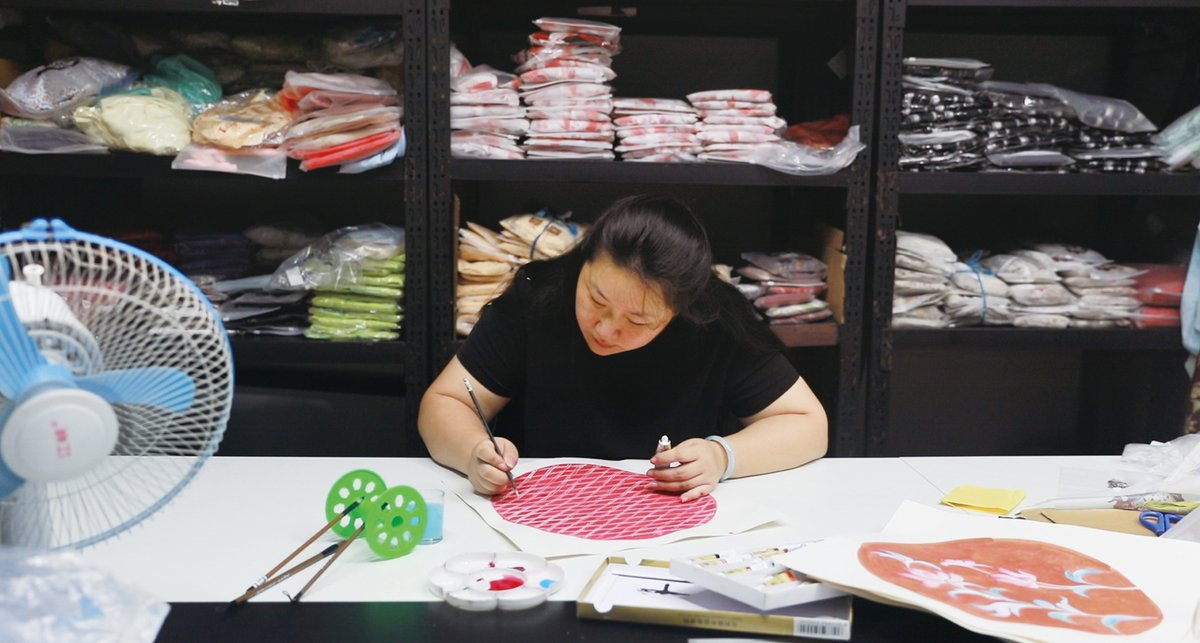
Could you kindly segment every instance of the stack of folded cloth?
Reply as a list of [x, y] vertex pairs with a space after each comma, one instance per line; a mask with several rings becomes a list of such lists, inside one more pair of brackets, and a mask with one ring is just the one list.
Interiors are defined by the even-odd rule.
[[770, 91], [758, 89], [730, 89], [704, 91], [688, 94], [687, 100], [700, 111], [701, 121], [697, 127], [697, 135], [703, 145], [703, 150], [699, 156], [700, 160], [749, 162], [757, 149], [767, 146], [775, 146], [781, 140], [777, 133], [781, 129], [786, 127], [786, 122], [775, 114], [777, 109]]
[[607, 83], [617, 77], [612, 68], [612, 57], [619, 53], [619, 27], [594, 21], [562, 18], [541, 18], [532, 22], [541, 29], [529, 36], [530, 47], [514, 56], [519, 64], [521, 99], [526, 106], [529, 119], [529, 134], [523, 145], [529, 158], [613, 159], [612, 90]]
[[952, 287], [950, 278], [954, 273], [957, 256], [942, 240], [932, 235], [897, 230], [896, 235], [895, 269], [892, 314], [892, 328], [943, 328], [953, 324], [941, 304], [949, 295]]
[[1160, 159], [1162, 150], [1152, 145], [1153, 124], [1132, 105], [1122, 99], [1089, 95], [1043, 83], [1028, 83], [990, 80], [994, 68], [981, 61], [962, 58], [905, 58], [899, 168], [909, 170], [951, 170], [956, 169], [1019, 170], [1141, 173], [1161, 170], [1169, 165]]
[[243, 235], [259, 246], [254, 258], [256, 264], [259, 269], [274, 271], [283, 261], [299, 252], [316, 240], [317, 236], [294, 228], [263, 224], [252, 226], [243, 231]]
[[753, 281], [737, 283], [738, 289], [746, 296], [768, 321], [769, 325], [785, 325], [811, 323], [829, 318], [832, 314], [827, 302], [816, 297], [826, 290], [827, 269], [823, 262], [806, 254], [791, 252], [764, 253], [760, 252], [745, 252], [740, 256], [751, 264], [735, 269], [740, 276]]
[[399, 340], [403, 313], [402, 301], [404, 292], [406, 255], [402, 250], [390, 256], [365, 258], [352, 270], [342, 271], [342, 278], [332, 287], [318, 289], [311, 301], [309, 311], [310, 325], [304, 336], [313, 339], [340, 340]]
[[451, 152], [453, 156], [499, 159], [524, 159], [524, 151], [516, 142], [527, 132], [529, 125], [525, 108], [521, 106], [517, 88], [519, 80], [516, 75], [500, 71], [483, 64], [472, 68], [465, 57], [452, 44], [451, 51], [451, 89], [450, 100]]
[[[1139, 290], [1138, 278], [1147, 272], [1148, 267], [1117, 264], [1092, 249], [1057, 243], [1038, 243], [1006, 253], [986, 255], [980, 250], [962, 262], [943, 241], [927, 234], [898, 232], [893, 320], [893, 327], [933, 328], [979, 325], [1009, 325], [1028, 328], [1099, 328], [1128, 327], [1146, 318], [1146, 325], [1169, 325], [1169, 313], [1142, 316], [1140, 309], [1150, 296], [1156, 301], [1168, 301], [1172, 295], [1147, 288]], [[1177, 283], [1164, 286], [1182, 291], [1182, 275]], [[1164, 287], [1163, 283], [1154, 282], [1153, 287]]]
[[[988, 136], [984, 131], [993, 123], [990, 119], [992, 103], [977, 84], [989, 78], [994, 70], [990, 65], [976, 60], [961, 58], [905, 58], [903, 62], [903, 90], [899, 139], [901, 145], [900, 168], [907, 170], [946, 170], [978, 167], [986, 163], [985, 144]], [[1014, 124], [1006, 124], [1001, 120], [998, 126], [1013, 130]]]
[[1133, 321], [1138, 328], [1166, 327], [1179, 327], [1181, 323], [1181, 312], [1182, 298], [1188, 267], [1182, 264], [1134, 264], [1129, 267], [1144, 271], [1134, 278], [1136, 292], [1135, 297], [1144, 305], [1133, 315]]
[[224, 296], [208, 287], [218, 281], [245, 276], [251, 272], [257, 245], [241, 233], [176, 233], [173, 246], [176, 257], [176, 267], [195, 282], [213, 302], [220, 302]]
[[471, 221], [459, 230], [456, 294], [456, 332], [464, 336], [469, 334], [478, 318], [482, 307], [505, 290], [519, 267], [532, 259], [545, 259], [558, 256], [573, 248], [585, 231], [584, 227], [541, 214], [522, 214], [509, 217], [500, 222], [502, 231], [498, 233]]
[[[1021, 283], [1010, 286], [1011, 309], [1014, 313], [1013, 326], [1052, 328], [1104, 328], [1131, 325], [1130, 318], [1142, 304], [1134, 296], [1136, 292], [1133, 279], [1140, 271], [1113, 262], [1098, 252], [1084, 247], [1057, 243], [1038, 243], [1011, 253], [1036, 265], [1041, 274], [1053, 276], [1034, 284]], [[1010, 268], [1000, 268], [997, 274], [1001, 279], [1012, 280]]]
[[401, 125], [402, 108], [398, 104], [397, 92], [387, 82], [377, 78], [345, 73], [331, 74], [288, 72], [278, 98], [287, 106], [294, 108], [293, 121], [285, 136], [283, 145], [288, 151], [288, 157], [301, 160], [300, 169], [307, 171], [329, 166], [350, 164], [380, 155], [396, 155], [403, 144]]
[[696, 135], [697, 110], [683, 100], [660, 98], [617, 98], [613, 100], [616, 131], [619, 143], [615, 150], [621, 153], [622, 160], [648, 162], [695, 162], [700, 159], [695, 155], [702, 150], [700, 140]]

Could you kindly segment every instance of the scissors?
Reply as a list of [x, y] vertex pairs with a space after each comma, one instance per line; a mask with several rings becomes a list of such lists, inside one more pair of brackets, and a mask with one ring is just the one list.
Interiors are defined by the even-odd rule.
[[1140, 512], [1139, 519], [1140, 524], [1155, 533], [1156, 536], [1161, 536], [1172, 526], [1180, 521], [1182, 515], [1149, 510]]

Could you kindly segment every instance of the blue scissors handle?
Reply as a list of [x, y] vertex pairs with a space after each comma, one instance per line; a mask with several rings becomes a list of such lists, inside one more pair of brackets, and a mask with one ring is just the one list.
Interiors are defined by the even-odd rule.
[[1140, 524], [1155, 533], [1156, 536], [1162, 536], [1170, 527], [1179, 522], [1181, 515], [1150, 510], [1140, 512], [1139, 519]]

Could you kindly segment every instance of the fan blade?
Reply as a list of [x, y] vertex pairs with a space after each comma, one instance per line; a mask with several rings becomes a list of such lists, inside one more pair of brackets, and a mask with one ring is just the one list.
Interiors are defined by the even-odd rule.
[[10, 268], [7, 261], [0, 260], [0, 394], [13, 401], [26, 386], [35, 370], [47, 364], [18, 316], [11, 298], [9, 283]]
[[[0, 501], [13, 493], [22, 486], [25, 480], [13, 472], [7, 465], [3, 457], [3, 453], [0, 451]], [[11, 414], [12, 406], [10, 405], [8, 409], [4, 409], [0, 414], [0, 432], [2, 432], [6, 422]]]
[[142, 367], [122, 370], [116, 370], [78, 378], [77, 386], [100, 396], [111, 404], [141, 404], [157, 406], [176, 413], [184, 413], [191, 407], [196, 389], [194, 382], [186, 373], [176, 369], [165, 367]]

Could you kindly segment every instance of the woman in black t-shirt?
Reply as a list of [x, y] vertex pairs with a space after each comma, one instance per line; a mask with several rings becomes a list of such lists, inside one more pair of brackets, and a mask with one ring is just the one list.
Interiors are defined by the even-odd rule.
[[[511, 402], [522, 424], [521, 452], [536, 457], [652, 458], [647, 487], [680, 495], [685, 502], [708, 494], [724, 479], [788, 469], [823, 456], [827, 447], [827, 418], [819, 401], [782, 354], [780, 344], [739, 292], [714, 275], [706, 232], [685, 205], [673, 199], [638, 195], [615, 202], [597, 221], [575, 249], [556, 259], [533, 262], [520, 269], [508, 291], [486, 306], [465, 345], [431, 385], [421, 401], [418, 428], [434, 460], [467, 475], [476, 492], [491, 495], [503, 491], [520, 452], [513, 440], [497, 435], [498, 454], [483, 429], [463, 380], [470, 380], [483, 412], [490, 419]], [[664, 434], [677, 440], [675, 447], [654, 455], [655, 442]], [[736, 418], [741, 429], [723, 437], [726, 417]]]

